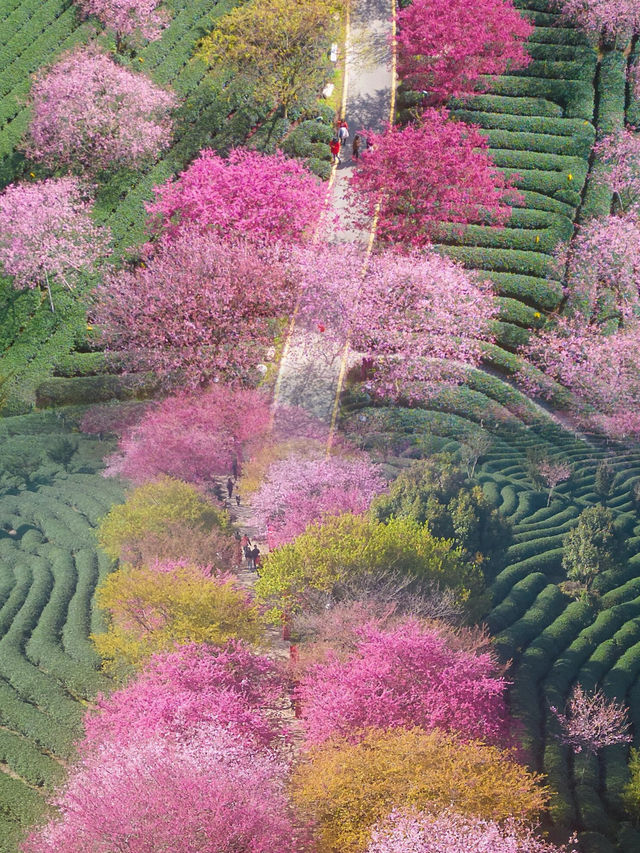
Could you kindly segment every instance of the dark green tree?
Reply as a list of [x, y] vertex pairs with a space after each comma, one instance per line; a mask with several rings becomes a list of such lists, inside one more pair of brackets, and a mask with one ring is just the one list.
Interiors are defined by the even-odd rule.
[[442, 453], [416, 463], [402, 473], [393, 484], [388, 494], [381, 495], [373, 503], [371, 511], [376, 520], [387, 521], [393, 517], [407, 517], [427, 526], [431, 535], [437, 538], [452, 539], [455, 545], [464, 549], [471, 560], [489, 564], [493, 570], [500, 565], [511, 537], [510, 525], [489, 502], [480, 486], [468, 478], [466, 473], [452, 454]]
[[614, 469], [607, 460], [603, 460], [598, 466], [596, 470], [594, 483], [596, 492], [601, 498], [604, 504], [606, 505], [607, 500], [611, 493], [616, 473]]
[[594, 592], [593, 585], [597, 577], [603, 572], [619, 568], [626, 557], [626, 548], [620, 532], [616, 529], [614, 516], [610, 508], [599, 505], [585, 509], [580, 515], [576, 526], [564, 536], [562, 565], [566, 571], [568, 580], [577, 585], [575, 590], [582, 595], [590, 596]]

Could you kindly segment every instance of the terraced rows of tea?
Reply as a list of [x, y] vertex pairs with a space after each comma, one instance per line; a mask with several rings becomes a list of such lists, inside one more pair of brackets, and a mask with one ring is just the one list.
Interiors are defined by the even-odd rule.
[[109, 684], [99, 670], [99, 660], [88, 637], [91, 631], [101, 629], [100, 615], [91, 605], [98, 578], [110, 569], [108, 559], [96, 551], [93, 528], [113, 503], [122, 500], [121, 487], [97, 473], [109, 444], [71, 431], [72, 420], [61, 412], [0, 419], [0, 851], [14, 851], [22, 830], [36, 819], [43, 805], [43, 795], [59, 782], [79, 731], [80, 721], [89, 701]]
[[[553, 803], [553, 821], [560, 827], [578, 827], [587, 834], [581, 839], [588, 853], [640, 850], [640, 835], [632, 829], [619, 801], [626, 778], [627, 748], [608, 748], [603, 763], [580, 754], [574, 758], [559, 744], [550, 706], [562, 707], [577, 679], [587, 688], [597, 685], [631, 706], [635, 733], [640, 732], [640, 518], [632, 502], [632, 486], [640, 477], [640, 452], [629, 453], [575, 436], [502, 379], [476, 370], [466, 387], [444, 393], [426, 409], [370, 407], [365, 397], [350, 398], [345, 405], [343, 427], [351, 438], [383, 457], [392, 468], [408, 465], [410, 460], [441, 450], [455, 451], [470, 434], [482, 429], [491, 439], [491, 448], [475, 472], [488, 496], [514, 526], [506, 566], [491, 582], [492, 607], [487, 620], [504, 659], [514, 661], [509, 675], [514, 681], [511, 700], [515, 714], [523, 721], [534, 766], [548, 774], [550, 784], [558, 793]], [[603, 577], [600, 610], [564, 595], [557, 585], [566, 579], [561, 564], [563, 535], [574, 525], [581, 510], [599, 501], [593, 485], [596, 468], [603, 459], [609, 460], [617, 475], [608, 503], [629, 540], [630, 559], [620, 570]], [[569, 460], [574, 471], [570, 482], [559, 486], [547, 508], [547, 492], [537, 490], [527, 472], [527, 448], [535, 448], [551, 458]]]

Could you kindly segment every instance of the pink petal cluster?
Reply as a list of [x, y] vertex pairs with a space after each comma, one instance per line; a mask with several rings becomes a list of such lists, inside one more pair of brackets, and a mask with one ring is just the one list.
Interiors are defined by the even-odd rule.
[[481, 739], [504, 746], [512, 741], [510, 720], [505, 701], [506, 681], [496, 675], [496, 662], [490, 653], [476, 654], [451, 648], [443, 635], [413, 619], [407, 619], [387, 628], [365, 625], [360, 630], [354, 653], [342, 658], [330, 649], [325, 663], [313, 665], [301, 680], [297, 691], [309, 743], [321, 743], [333, 735], [357, 739], [366, 728], [418, 727], [458, 732], [463, 739]]
[[633, 738], [629, 732], [629, 722], [626, 708], [608, 697], [600, 690], [588, 694], [579, 684], [572, 689], [564, 714], [554, 707], [550, 708], [560, 725], [561, 733], [559, 739], [577, 753], [585, 751], [595, 754], [602, 748], [617, 744], [633, 742]]
[[[604, 179], [606, 183], [615, 194], [622, 208], [626, 210], [640, 203], [640, 133], [634, 128], [626, 128], [616, 133], [606, 136], [594, 146], [594, 151], [600, 159], [608, 168]], [[637, 75], [638, 71], [632, 71], [632, 75]], [[631, 85], [635, 85], [632, 78]]]
[[29, 101], [32, 114], [24, 149], [27, 156], [40, 161], [50, 168], [77, 168], [93, 171], [119, 166], [141, 168], [158, 157], [171, 144], [172, 126], [169, 111], [178, 104], [174, 95], [158, 86], [143, 74], [132, 72], [95, 47], [80, 46], [64, 55], [52, 66], [38, 73], [34, 80]]
[[269, 746], [282, 735], [282, 722], [271, 712], [280, 707], [285, 690], [283, 675], [271, 658], [253, 653], [242, 641], [231, 641], [221, 649], [203, 644], [191, 644], [179, 647], [175, 652], [155, 654], [133, 682], [107, 696], [98, 698], [96, 711], [85, 718], [85, 737], [78, 747], [80, 754], [85, 755], [106, 743], [130, 744], [157, 737], [164, 737], [188, 741], [198, 727], [204, 724], [212, 724], [233, 734], [255, 749]]
[[445, 103], [450, 97], [467, 95], [477, 91], [486, 91], [491, 85], [482, 75], [508, 73], [512, 70], [526, 66], [531, 61], [524, 43], [533, 31], [533, 27], [515, 8], [510, 0], [415, 0], [398, 11], [398, 33], [396, 38], [399, 76], [409, 88], [424, 92], [428, 103]]
[[232, 738], [230, 734], [212, 726], [205, 726], [186, 742], [155, 737], [132, 743], [108, 742], [89, 754], [72, 770], [65, 786], [53, 802], [60, 811], [44, 827], [31, 833], [22, 846], [23, 853], [113, 853], [116, 849], [146, 853], [167, 850], [177, 853], [236, 853], [241, 849], [245, 853], [294, 853], [296, 834], [289, 815], [285, 787], [288, 768], [280, 759], [264, 751], [256, 752]]
[[270, 423], [269, 397], [261, 391], [249, 389], [234, 389], [222, 384], [213, 384], [207, 391], [195, 396], [183, 394], [166, 398], [123, 434], [117, 453], [108, 458], [105, 476], [121, 475], [138, 484], [166, 475], [188, 482], [205, 485], [220, 475], [228, 476], [235, 458], [241, 462], [246, 442], [257, 440], [268, 431]]
[[22, 289], [48, 285], [55, 280], [69, 287], [75, 286], [82, 274], [92, 272], [100, 258], [107, 253], [108, 232], [93, 223], [91, 217], [92, 205], [77, 178], [65, 177], [40, 182], [9, 185], [0, 195], [0, 263], [6, 274], [13, 277], [15, 288]]
[[[393, 811], [386, 821], [376, 827], [366, 853], [577, 853], [577, 849], [558, 846], [535, 836], [531, 828], [514, 820], [501, 824], [480, 818], [459, 815], [452, 811], [447, 811], [435, 816], [424, 813]], [[568, 843], [574, 845], [575, 838]]]
[[445, 385], [458, 384], [464, 376], [466, 368], [480, 363], [483, 342], [492, 340], [491, 322], [497, 312], [490, 283], [478, 281], [459, 265], [441, 255], [417, 253], [406, 255], [388, 253], [372, 256], [361, 290], [359, 301], [352, 320], [353, 348], [374, 360], [374, 373], [368, 384], [376, 393], [394, 398], [422, 399], [437, 392]]
[[184, 387], [199, 387], [213, 380], [245, 381], [255, 375], [255, 366], [263, 360], [265, 347], [272, 343], [274, 335], [273, 321], [293, 312], [297, 284], [281, 261], [278, 249], [265, 245], [258, 247], [240, 237], [224, 237], [212, 230], [201, 230], [193, 226], [183, 230], [171, 241], [161, 240], [148, 262], [135, 268], [107, 275], [101, 286], [97, 288], [93, 322], [100, 326], [107, 347], [127, 354], [128, 366], [133, 369], [153, 369], [162, 375], [167, 383]]
[[158, 0], [74, 0], [84, 16], [94, 15], [109, 29], [115, 33], [118, 42], [130, 38], [137, 42], [142, 39], [153, 40], [160, 38], [162, 31], [167, 24], [169, 17], [167, 10], [158, 8], [159, 4]]
[[290, 541], [303, 532], [307, 525], [328, 515], [336, 515], [347, 512], [360, 514], [366, 511], [374, 497], [385, 489], [386, 483], [373, 465], [365, 458], [353, 458], [338, 456], [314, 459], [299, 455], [294, 455], [286, 459], [275, 462], [269, 467], [263, 486], [252, 496], [251, 503], [258, 523], [262, 529], [268, 531], [271, 546], [275, 547]]
[[311, 237], [325, 205], [325, 189], [319, 180], [298, 160], [288, 158], [280, 152], [269, 155], [242, 149], [233, 149], [226, 160], [211, 150], [204, 150], [177, 179], [155, 188], [156, 201], [146, 207], [152, 216], [151, 225], [157, 229], [164, 229], [169, 236], [175, 236], [183, 226], [192, 223], [201, 229], [213, 229], [222, 236], [242, 234], [254, 242], [281, 240], [296, 242]]
[[572, 21], [586, 31], [599, 35], [603, 33], [610, 39], [618, 36], [627, 37], [640, 31], [640, 7], [636, 0], [554, 0], [554, 5], [560, 9], [564, 18]]
[[369, 143], [351, 180], [357, 206], [366, 217], [373, 217], [378, 212], [378, 237], [382, 240], [405, 246], [424, 246], [443, 234], [442, 223], [489, 223], [500, 225], [507, 221], [511, 212], [510, 204], [520, 200], [512, 188], [512, 181], [493, 165], [489, 155], [487, 138], [475, 126], [452, 120], [445, 109], [427, 109], [418, 124], [410, 124], [404, 127], [389, 126], [384, 134], [368, 134]]
[[565, 462], [546, 459], [539, 461], [538, 472], [551, 489], [555, 488], [558, 484], [567, 480], [572, 476], [572, 468], [570, 464]]

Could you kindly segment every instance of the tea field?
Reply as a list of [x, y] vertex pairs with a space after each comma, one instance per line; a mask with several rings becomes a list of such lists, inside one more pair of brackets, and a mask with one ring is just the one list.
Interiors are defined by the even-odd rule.
[[102, 455], [109, 450], [109, 443], [76, 433], [73, 416], [61, 411], [0, 419], [0, 772], [0, 851], [14, 851], [22, 830], [36, 819], [42, 807], [45, 793], [60, 781], [66, 761], [70, 760], [83, 713], [96, 693], [110, 686], [99, 670], [99, 662], [88, 635], [102, 626], [99, 612], [91, 606], [97, 581], [110, 567], [108, 559], [96, 550], [94, 536], [95, 524], [122, 495], [121, 487], [100, 475]]

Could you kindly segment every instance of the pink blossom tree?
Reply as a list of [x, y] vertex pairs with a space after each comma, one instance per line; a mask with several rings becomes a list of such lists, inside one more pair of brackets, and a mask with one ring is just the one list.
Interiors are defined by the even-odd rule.
[[475, 654], [452, 649], [438, 631], [413, 619], [406, 619], [384, 629], [365, 624], [359, 631], [359, 639], [352, 654], [342, 658], [330, 649], [325, 663], [313, 665], [301, 679], [297, 692], [308, 740], [312, 744], [321, 743], [335, 735], [359, 740], [366, 728], [418, 727], [458, 732], [463, 739], [480, 739], [503, 745], [511, 740], [511, 725], [505, 701], [506, 681], [496, 675], [496, 663], [491, 653]]
[[[464, 816], [448, 810], [434, 816], [423, 812], [393, 811], [385, 822], [375, 827], [366, 853], [578, 853], [576, 848], [557, 845], [537, 837], [530, 826], [512, 819], [503, 824], [477, 817]], [[572, 845], [577, 841], [573, 837], [568, 844]]]
[[487, 139], [476, 126], [450, 119], [447, 110], [427, 109], [419, 122], [405, 127], [389, 126], [383, 134], [369, 133], [370, 144], [362, 154], [361, 160], [350, 181], [357, 210], [370, 219], [378, 212], [378, 236], [381, 241], [408, 246], [424, 246], [446, 233], [442, 223], [455, 223], [461, 226], [470, 223], [490, 223], [503, 226], [511, 214], [510, 204], [520, 198], [512, 189], [512, 181], [494, 166], [489, 156]]
[[295, 303], [296, 284], [281, 261], [279, 249], [267, 246], [257, 247], [241, 238], [222, 237], [213, 230], [201, 231], [193, 226], [177, 235], [171, 242], [162, 239], [147, 262], [130, 271], [119, 271], [105, 277], [103, 284], [97, 288], [94, 321], [100, 328], [107, 347], [126, 353], [127, 364], [132, 369], [153, 369], [162, 375], [166, 383], [189, 388], [199, 387], [213, 380], [241, 381], [256, 376], [255, 366], [262, 361], [265, 349], [273, 342], [276, 320], [291, 313]]
[[94, 15], [115, 35], [117, 51], [121, 51], [128, 42], [138, 45], [143, 39], [151, 41], [160, 38], [163, 29], [167, 24], [169, 17], [168, 10], [158, 8], [160, 0], [76, 0], [76, 4], [84, 16]]
[[595, 754], [601, 749], [612, 745], [631, 742], [633, 738], [629, 733], [629, 724], [626, 707], [610, 699], [600, 690], [589, 694], [578, 684], [572, 690], [564, 713], [552, 706], [550, 710], [557, 720], [561, 728], [560, 740], [571, 748], [576, 754], [585, 751]]
[[186, 225], [192, 224], [201, 229], [213, 229], [223, 236], [242, 234], [253, 242], [298, 241], [311, 237], [325, 206], [325, 189], [319, 180], [298, 160], [288, 158], [280, 152], [271, 155], [235, 148], [226, 159], [211, 150], [204, 150], [177, 179], [155, 188], [156, 200], [147, 206], [153, 229], [163, 230], [172, 238]]
[[92, 206], [78, 179], [66, 177], [27, 184], [10, 184], [0, 195], [0, 264], [7, 275], [12, 276], [16, 289], [45, 287], [48, 292], [52, 311], [51, 283], [58, 282], [72, 289], [84, 275], [93, 272], [100, 258], [107, 253], [108, 231], [95, 225], [91, 218]]
[[351, 317], [353, 348], [374, 361], [373, 374], [366, 384], [377, 394], [394, 398], [423, 399], [436, 393], [444, 387], [457, 384], [464, 378], [467, 368], [480, 362], [484, 342], [492, 340], [491, 321], [497, 311], [490, 283], [478, 281], [459, 265], [442, 255], [417, 253], [406, 255], [386, 253], [371, 258], [361, 289], [359, 302]]
[[241, 641], [230, 641], [226, 646], [219, 648], [204, 644], [190, 644], [178, 647], [175, 652], [155, 654], [134, 681], [107, 696], [98, 697], [95, 711], [85, 717], [85, 738], [78, 744], [79, 754], [85, 755], [107, 743], [130, 744], [157, 737], [167, 737], [188, 742], [195, 729], [207, 723], [224, 729], [255, 749], [273, 745], [276, 739], [283, 736], [281, 721], [273, 712], [282, 706], [285, 689], [284, 674], [271, 658], [254, 653]]
[[629, 37], [640, 30], [640, 8], [635, 0], [554, 0], [554, 4], [561, 12], [564, 18], [573, 22], [586, 31], [598, 35], [603, 34], [608, 41], [620, 36]]
[[290, 818], [285, 789], [287, 766], [271, 754], [252, 751], [219, 728], [206, 726], [186, 742], [173, 742], [165, 738], [150, 738], [131, 743], [109, 742], [88, 755], [72, 770], [65, 786], [53, 802], [59, 811], [47, 824], [31, 833], [22, 846], [23, 853], [112, 853], [116, 850], [134, 850], [140, 853], [169, 850], [173, 853], [235, 853], [240, 850], [250, 853], [293, 853], [297, 834]]
[[43, 163], [50, 169], [63, 168], [96, 171], [123, 166], [138, 169], [155, 160], [171, 143], [172, 125], [169, 112], [177, 103], [174, 95], [158, 86], [143, 74], [131, 72], [95, 47], [80, 46], [61, 57], [55, 64], [39, 72], [34, 79], [29, 100], [32, 116], [24, 146], [27, 156]]
[[258, 523], [262, 529], [268, 531], [271, 548], [292, 540], [306, 529], [307, 525], [328, 515], [338, 515], [344, 512], [359, 514], [366, 512], [375, 496], [384, 490], [385, 482], [374, 466], [365, 458], [351, 458], [339, 456], [324, 458], [311, 458], [297, 454], [275, 462], [268, 468], [264, 484], [250, 499]]
[[594, 146], [594, 151], [608, 168], [603, 180], [614, 193], [621, 209], [625, 211], [640, 204], [640, 133], [634, 128], [626, 128], [616, 133], [606, 136]]
[[527, 65], [531, 61], [524, 44], [533, 31], [533, 27], [519, 12], [510, 0], [481, 0], [471, 3], [465, 0], [415, 0], [398, 12], [398, 33], [396, 39], [399, 76], [409, 88], [424, 92], [428, 104], [443, 104], [452, 96], [462, 97], [477, 91], [486, 91], [490, 86], [484, 75], [499, 75]]
[[108, 458], [106, 476], [121, 475], [138, 484], [165, 475], [189, 482], [204, 485], [211, 483], [215, 477], [231, 473], [234, 461], [240, 463], [247, 442], [259, 440], [268, 431], [270, 424], [269, 397], [261, 391], [246, 389], [234, 389], [222, 384], [216, 384], [197, 396], [182, 395], [166, 398], [123, 435], [117, 453]]
[[541, 478], [549, 488], [547, 506], [550, 505], [552, 495], [555, 488], [559, 484], [568, 480], [572, 474], [572, 468], [570, 464], [561, 460], [543, 459], [538, 463], [538, 473]]

